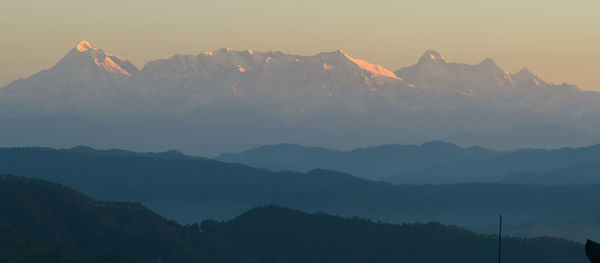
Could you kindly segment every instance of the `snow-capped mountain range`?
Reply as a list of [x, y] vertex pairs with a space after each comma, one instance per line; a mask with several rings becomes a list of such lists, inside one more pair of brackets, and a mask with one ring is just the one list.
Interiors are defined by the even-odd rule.
[[575, 118], [599, 114], [600, 105], [600, 93], [594, 92], [587, 92], [580, 90], [575, 86], [564, 83], [560, 85], [545, 82], [525, 67], [517, 73], [510, 73], [497, 66], [493, 60], [488, 58], [475, 65], [461, 64], [448, 62], [442, 55], [435, 51], [429, 50], [422, 56], [417, 64], [395, 71], [396, 75], [417, 88], [435, 93], [444, 92], [450, 92], [470, 98], [479, 105], [497, 110], [520, 110], [560, 117], [571, 117]]
[[473, 132], [488, 135], [499, 129], [509, 129], [521, 125], [562, 125], [594, 132], [600, 131], [600, 93], [580, 90], [574, 86], [566, 84], [556, 85], [545, 82], [526, 68], [514, 74], [503, 70], [489, 58], [475, 65], [451, 63], [436, 51], [427, 51], [415, 65], [393, 71], [350, 56], [341, 50], [308, 56], [293, 55], [278, 51], [260, 52], [250, 50], [240, 51], [224, 49], [193, 55], [179, 55], [149, 62], [140, 70], [125, 58], [108, 53], [86, 41], [82, 41], [53, 67], [25, 79], [16, 80], [0, 90], [0, 118], [35, 118], [45, 116], [77, 116], [100, 122], [120, 122], [142, 121], [160, 118], [174, 119], [204, 127], [211, 126], [215, 134], [222, 134], [221, 129], [245, 130], [255, 119], [265, 129], [250, 127], [256, 135], [251, 140], [238, 144], [248, 146], [264, 143], [280, 143], [258, 135], [277, 131], [277, 139], [295, 143], [316, 144], [328, 142], [330, 147], [353, 147], [367, 144], [424, 140], [448, 137], [463, 132]]
[[340, 50], [309, 56], [290, 55], [280, 52], [233, 51], [228, 48], [196, 55], [177, 55], [168, 59], [149, 62], [135, 78], [139, 86], [157, 98], [172, 97], [175, 101], [174, 105], [165, 105], [167, 110], [177, 114], [188, 113], [212, 104], [228, 101], [252, 105], [259, 105], [267, 110], [276, 110], [282, 117], [313, 112], [336, 105], [345, 107], [353, 113], [365, 113], [369, 108], [381, 103], [391, 104], [395, 102], [392, 98], [398, 88], [408, 88], [394, 73], [379, 66], [360, 60], [352, 58]]

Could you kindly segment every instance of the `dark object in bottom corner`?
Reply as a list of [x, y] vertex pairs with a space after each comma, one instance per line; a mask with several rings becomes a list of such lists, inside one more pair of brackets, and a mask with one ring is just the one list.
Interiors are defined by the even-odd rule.
[[585, 247], [585, 251], [588, 258], [592, 263], [600, 263], [600, 244], [590, 240], [587, 240]]

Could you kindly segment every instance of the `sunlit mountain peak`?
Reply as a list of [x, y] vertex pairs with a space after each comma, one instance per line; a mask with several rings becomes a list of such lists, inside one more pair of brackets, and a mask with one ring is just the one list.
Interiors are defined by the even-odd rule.
[[87, 41], [83, 40], [76, 46], [76, 49], [81, 52], [85, 52], [91, 49], [94, 50], [98, 50], [98, 48], [94, 45]]
[[359, 67], [364, 70], [369, 72], [372, 76], [376, 77], [378, 76], [401, 80], [399, 77], [395, 75], [392, 71], [388, 70], [381, 66], [380, 65], [372, 64], [366, 61], [358, 59], [353, 58], [346, 54], [341, 50], [338, 50], [343, 54], [351, 61]]
[[120, 75], [130, 76], [139, 70], [125, 58], [120, 56], [108, 53], [88, 41], [83, 40], [68, 54], [58, 63], [62, 65], [72, 66], [76, 67], [83, 68], [85, 64], [92, 62], [98, 67], [108, 72]]
[[[349, 61], [361, 69], [369, 73], [373, 77], [381, 77], [390, 78], [398, 80], [402, 80], [391, 71], [379, 65], [373, 64], [363, 60], [354, 58], [349, 55], [341, 49], [339, 49], [331, 52], [320, 53], [321, 56], [338, 58], [345, 59]], [[325, 70], [325, 65], [324, 68]]]
[[437, 51], [435, 50], [427, 50], [421, 57], [419, 60], [419, 64], [426, 63], [430, 63], [432, 62], [444, 64], [449, 62]]

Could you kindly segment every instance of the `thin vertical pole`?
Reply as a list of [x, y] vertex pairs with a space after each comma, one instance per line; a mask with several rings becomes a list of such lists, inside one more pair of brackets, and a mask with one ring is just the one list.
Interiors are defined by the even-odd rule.
[[498, 263], [501, 263], [501, 259], [502, 243], [502, 215], [500, 215], [499, 227], [498, 244]]

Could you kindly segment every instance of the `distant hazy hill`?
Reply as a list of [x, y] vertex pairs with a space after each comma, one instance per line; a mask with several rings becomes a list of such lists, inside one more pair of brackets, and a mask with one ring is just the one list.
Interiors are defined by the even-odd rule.
[[91, 147], [85, 146], [78, 146], [68, 149], [71, 151], [75, 152], [96, 154], [110, 156], [134, 156], [155, 158], [172, 159], [202, 159], [202, 157], [195, 157], [186, 155], [181, 152], [176, 150], [172, 150], [164, 152], [154, 153], [153, 152], [147, 153], [134, 152], [132, 151], [116, 149], [102, 150], [98, 150]]
[[329, 169], [348, 173], [363, 178], [380, 180], [385, 179], [402, 171], [407, 171], [469, 159], [487, 159], [503, 154], [496, 151], [478, 147], [463, 148], [452, 144], [439, 141], [435, 141], [419, 145], [386, 145], [357, 149], [349, 151], [337, 151], [321, 148], [287, 144], [264, 146], [252, 149], [239, 153], [228, 153], [220, 155], [215, 159], [230, 162], [241, 163], [255, 167], [264, 168], [277, 171], [282, 170], [305, 172], [315, 169]]
[[[255, 208], [229, 221], [221, 222], [209, 220], [199, 225], [182, 226], [163, 218], [138, 204], [94, 201], [79, 193], [62, 186], [42, 181], [10, 176], [0, 176], [0, 261], [5, 262], [232, 262], [245, 263], [262, 262], [368, 262], [492, 262], [496, 256], [497, 243], [494, 236], [476, 234], [459, 228], [443, 226], [437, 223], [396, 225], [376, 223], [367, 220], [343, 218], [321, 214], [309, 214], [274, 206]], [[503, 258], [511, 262], [586, 262], [581, 244], [557, 239], [544, 238], [530, 239], [504, 238]]]
[[583, 162], [554, 169], [547, 171], [527, 172], [515, 173], [510, 175], [503, 180], [503, 182], [508, 183], [537, 184], [555, 185], [574, 184], [600, 184], [600, 162], [589, 163]]
[[[547, 184], [584, 183], [595, 183], [599, 181], [595, 175], [599, 171], [597, 167], [588, 163], [600, 163], [600, 144], [588, 147], [574, 148], [565, 148], [550, 150], [535, 149], [510, 152], [485, 160], [463, 160], [400, 173], [387, 180], [394, 183], [434, 183], [438, 184], [475, 181], [482, 182], [536, 183]], [[549, 178], [543, 177], [547, 171]], [[538, 177], [532, 174], [540, 174]]]
[[599, 135], [559, 126], [520, 126], [489, 137], [482, 136], [471, 133], [462, 133], [443, 139], [446, 141], [463, 146], [471, 146], [478, 145], [494, 149], [507, 150], [513, 150], [521, 148], [551, 148], [574, 147], [581, 147], [600, 143], [600, 137]]
[[576, 148], [562, 148], [549, 150], [537, 149], [527, 149], [512, 151], [497, 151], [475, 146], [465, 148], [452, 144], [439, 141], [418, 145], [387, 145], [344, 151], [337, 151], [321, 148], [284, 144], [259, 147], [239, 153], [229, 153], [218, 156], [217, 160], [232, 162], [278, 171], [284, 170], [302, 172], [318, 169], [327, 169], [345, 172], [363, 178], [386, 181], [398, 184], [442, 184], [479, 182], [555, 184], [573, 184], [600, 183], [600, 145]]
[[[82, 41], [68, 52], [57, 64], [28, 78], [16, 80], [0, 89], [0, 145], [68, 147], [86, 145], [103, 148], [125, 148], [143, 151], [159, 151], [176, 148], [188, 153], [212, 156], [224, 152], [236, 152], [249, 148], [286, 142], [340, 149], [345, 149], [393, 143], [416, 143], [445, 138], [467, 132], [490, 138], [501, 132], [525, 126], [544, 127], [551, 136], [529, 136], [502, 138], [495, 142], [503, 148], [581, 146], [591, 141], [576, 134], [600, 134], [600, 93], [580, 90], [576, 87], [565, 83], [558, 85], [548, 82], [526, 69], [513, 73], [502, 70], [491, 58], [474, 65], [449, 62], [436, 51], [428, 51], [413, 65], [393, 72], [378, 65], [355, 58], [340, 50], [304, 56], [275, 51], [232, 50], [223, 49], [192, 55], [175, 55], [169, 58], [150, 61], [139, 70], [126, 58], [108, 52], [86, 41]], [[551, 133], [548, 127], [564, 127], [585, 132], [565, 134], [561, 129]]]
[[134, 155], [113, 155], [41, 148], [0, 148], [0, 172], [38, 178], [60, 183], [83, 192], [95, 198], [107, 200], [140, 202], [163, 215], [184, 223], [190, 223], [209, 218], [227, 219], [258, 205], [276, 204], [311, 212], [322, 211], [337, 215], [363, 217], [390, 222], [438, 221], [463, 226], [475, 226], [495, 224], [498, 214], [503, 213], [508, 225], [536, 221], [555, 225], [589, 218], [600, 211], [600, 185], [559, 186], [484, 184], [431, 185], [395, 185], [361, 179], [342, 173], [325, 170], [314, 170], [306, 173], [288, 172], [276, 172], [212, 160], [160, 158]]

